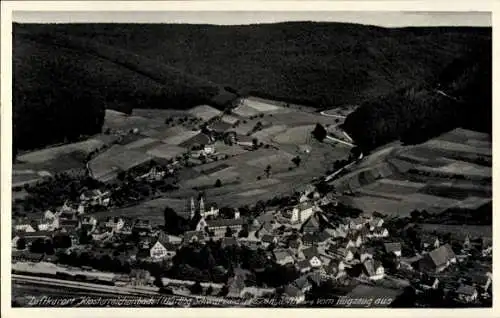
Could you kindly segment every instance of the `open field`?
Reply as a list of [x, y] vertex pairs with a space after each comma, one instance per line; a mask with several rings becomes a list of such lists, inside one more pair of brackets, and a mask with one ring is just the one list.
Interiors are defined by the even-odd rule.
[[122, 170], [124, 171], [151, 160], [153, 157], [142, 152], [128, 149], [122, 146], [115, 145], [105, 152], [92, 159], [89, 164], [89, 168], [90, 168], [94, 177], [99, 180], [108, 180], [113, 174]]
[[215, 108], [207, 105], [201, 105], [190, 109], [187, 113], [195, 117], [202, 119], [203, 121], [207, 121], [213, 118], [222, 114], [222, 112]]
[[177, 156], [182, 154], [182, 153], [186, 152], [186, 149], [184, 148], [179, 147], [165, 144], [163, 144], [153, 148], [148, 151], [147, 150], [147, 154], [153, 157], [164, 159], [168, 160], [173, 159]]
[[283, 132], [277, 135], [273, 139], [275, 143], [282, 144], [306, 144], [311, 137], [311, 133], [314, 129], [315, 125], [304, 125], [302, 126], [298, 126], [290, 128]]
[[164, 225], [164, 216], [163, 214], [164, 210], [167, 206], [179, 211], [185, 211], [187, 208], [187, 202], [189, 201], [170, 198], [160, 198], [148, 201], [133, 206], [102, 212], [95, 213], [96, 218], [104, 220], [106, 218], [112, 216], [120, 216], [134, 218], [144, 218], [149, 220], [154, 225]]
[[[490, 202], [492, 193], [491, 181], [492, 167], [487, 165], [487, 161], [482, 161], [480, 165], [456, 159], [457, 152], [469, 154], [472, 159], [490, 157], [491, 149], [482, 147], [489, 142], [485, 135], [461, 129], [457, 129], [422, 144], [414, 146], [394, 145], [367, 156], [347, 174], [332, 182], [337, 191], [341, 192], [348, 190], [353, 191], [354, 195], [344, 195], [343, 199], [351, 201], [353, 205], [365, 211], [376, 210], [380, 212], [397, 216], [404, 216], [416, 209], [420, 210], [424, 209], [431, 213], [438, 213], [452, 207], [461, 207], [474, 210]], [[473, 146], [464, 142], [474, 139], [481, 141], [480, 146]], [[410, 169], [419, 172], [424, 174], [410, 173]]]
[[481, 237], [492, 238], [492, 226], [474, 225], [452, 225], [436, 224], [420, 223], [419, 225], [424, 232], [433, 233], [431, 232], [443, 233], [441, 234], [451, 233], [455, 236], [463, 238], [468, 235], [472, 238]]
[[188, 140], [199, 134], [199, 131], [187, 131], [181, 134], [168, 137], [162, 140], [165, 144], [174, 145], [179, 145]]
[[19, 162], [34, 163], [40, 163], [54, 159], [60, 156], [78, 151], [87, 154], [95, 150], [100, 148], [106, 144], [100, 140], [94, 139], [89, 139], [84, 141], [55, 147], [48, 148], [36, 151], [26, 153], [21, 155], [17, 158]]
[[131, 129], [138, 128], [144, 129], [151, 128], [155, 128], [160, 127], [164, 125], [164, 119], [159, 118], [157, 119], [151, 119], [139, 116], [129, 115], [113, 110], [107, 109], [105, 115], [105, 119], [103, 127], [103, 131], [109, 128], [113, 130], [118, 130], [127, 131]]

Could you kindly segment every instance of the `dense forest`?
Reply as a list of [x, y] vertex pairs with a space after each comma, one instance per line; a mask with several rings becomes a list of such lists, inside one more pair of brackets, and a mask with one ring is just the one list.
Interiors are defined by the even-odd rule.
[[355, 140], [360, 147], [366, 152], [376, 147], [397, 139], [410, 144], [422, 142], [456, 127], [462, 127], [484, 132], [491, 133], [492, 109], [492, 63], [491, 42], [486, 42], [471, 49], [462, 56], [454, 60], [433, 80], [403, 88], [385, 96], [377, 98], [362, 104], [356, 111], [347, 117], [343, 127]]
[[419, 84], [440, 74], [447, 63], [460, 57], [469, 49], [491, 40], [491, 30], [487, 28], [411, 28], [391, 29], [353, 24], [302, 22], [237, 26], [144, 24], [13, 24], [13, 72], [14, 140], [16, 148], [29, 149], [76, 138], [81, 135], [99, 132], [103, 118], [103, 108], [109, 108], [129, 112], [133, 108], [187, 108], [200, 103], [206, 103], [222, 107], [234, 99], [236, 94], [252, 94], [325, 108], [346, 104], [357, 104], [386, 96], [399, 89]]

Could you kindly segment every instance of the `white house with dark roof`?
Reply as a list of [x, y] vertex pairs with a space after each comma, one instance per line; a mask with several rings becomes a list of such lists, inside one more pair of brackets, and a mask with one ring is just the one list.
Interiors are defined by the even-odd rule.
[[384, 278], [385, 274], [384, 268], [382, 265], [382, 263], [376, 260], [369, 259], [362, 263], [363, 274], [369, 279], [372, 280], [379, 280], [383, 278]]
[[389, 243], [384, 243], [384, 249], [386, 253], [392, 253], [397, 256], [400, 257], [401, 257], [402, 253], [402, 246], [400, 242], [387, 242]]
[[457, 296], [458, 300], [459, 300], [466, 303], [470, 303], [476, 301], [478, 297], [478, 293], [477, 289], [472, 286], [463, 284], [461, 284], [455, 292]]
[[276, 249], [273, 253], [277, 264], [284, 265], [290, 264], [294, 264], [295, 260], [292, 255], [290, 251], [286, 249]]

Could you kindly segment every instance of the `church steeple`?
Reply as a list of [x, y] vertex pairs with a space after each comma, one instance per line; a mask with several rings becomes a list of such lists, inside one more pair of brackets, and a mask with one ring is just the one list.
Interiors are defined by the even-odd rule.
[[200, 215], [202, 215], [203, 216], [205, 212], [205, 207], [203, 197], [201, 197], [199, 201], [199, 209]]
[[190, 206], [190, 218], [193, 219], [195, 215], [196, 211], [195, 204], [193, 197], [191, 197]]

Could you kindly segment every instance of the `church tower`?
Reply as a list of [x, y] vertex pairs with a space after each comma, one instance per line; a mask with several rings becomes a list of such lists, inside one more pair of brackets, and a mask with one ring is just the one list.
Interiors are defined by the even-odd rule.
[[205, 207], [203, 197], [201, 197], [199, 201], [199, 211], [201, 216], [204, 216], [205, 212]]
[[195, 204], [193, 197], [191, 197], [190, 206], [190, 218], [193, 219], [195, 215], [196, 211]]

